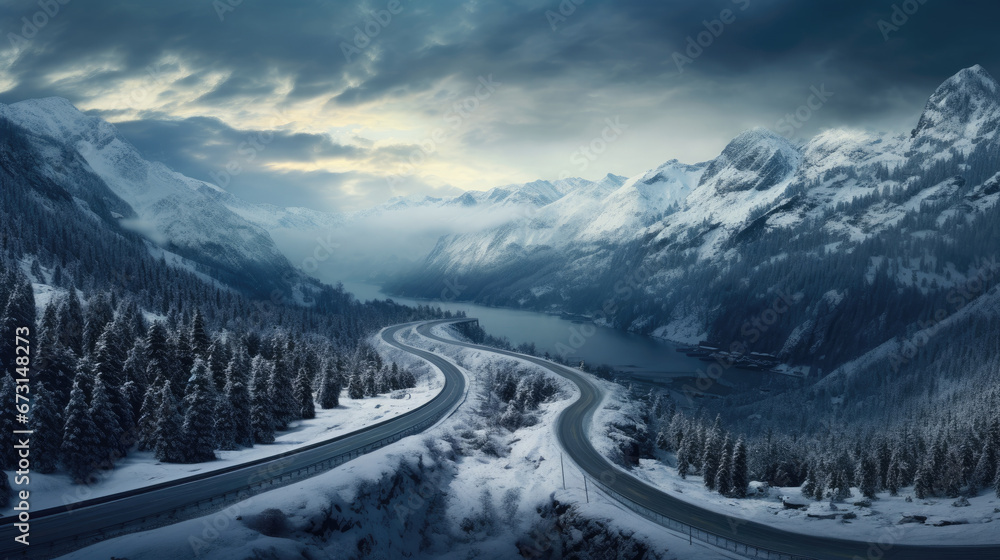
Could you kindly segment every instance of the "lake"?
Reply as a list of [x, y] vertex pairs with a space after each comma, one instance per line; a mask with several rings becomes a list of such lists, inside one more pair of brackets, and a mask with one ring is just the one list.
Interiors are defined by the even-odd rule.
[[[572, 361], [583, 361], [592, 366], [604, 364], [626, 373], [633, 381], [674, 388], [705, 371], [710, 364], [676, 351], [679, 346], [667, 341], [583, 322], [579, 322], [540, 312], [490, 307], [470, 303], [386, 296], [377, 285], [361, 283], [344, 283], [344, 288], [361, 300], [388, 299], [407, 305], [433, 305], [452, 312], [463, 311], [469, 316], [479, 319], [480, 324], [490, 335], [507, 337], [514, 345], [534, 343], [539, 354], [546, 352], [552, 355], [565, 355]], [[758, 386], [769, 381], [774, 375], [731, 368], [722, 374], [723, 386]], [[714, 387], [715, 391], [725, 392], [723, 387]]]

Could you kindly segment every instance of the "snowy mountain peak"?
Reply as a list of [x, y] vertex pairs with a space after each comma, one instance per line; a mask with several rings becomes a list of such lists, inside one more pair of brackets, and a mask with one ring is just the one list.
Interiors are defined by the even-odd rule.
[[946, 142], [954, 142], [963, 138], [970, 139], [985, 135], [992, 135], [1000, 125], [1000, 84], [982, 67], [978, 65], [962, 70], [947, 80], [931, 95], [917, 126], [913, 133], [913, 138], [930, 137]]
[[742, 133], [729, 143], [718, 158], [710, 163], [702, 177], [699, 185], [714, 184], [719, 192], [725, 192], [755, 190], [766, 190], [780, 183], [790, 176], [797, 169], [801, 156], [796, 148], [786, 139], [765, 128], [758, 127]]
[[87, 135], [91, 140], [117, 138], [118, 133], [114, 126], [96, 117], [85, 115], [68, 100], [59, 96], [21, 101], [8, 106], [0, 104], [0, 115], [12, 119], [13, 121], [36, 134], [56, 137], [68, 140], [75, 140]]

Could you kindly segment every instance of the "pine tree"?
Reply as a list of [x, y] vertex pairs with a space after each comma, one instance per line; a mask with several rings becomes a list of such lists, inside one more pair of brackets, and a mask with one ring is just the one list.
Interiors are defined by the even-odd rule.
[[275, 442], [275, 425], [273, 408], [269, 391], [269, 381], [271, 377], [271, 368], [269, 362], [258, 354], [253, 359], [251, 370], [251, 389], [250, 393], [251, 411], [251, 423], [253, 430], [253, 438], [255, 443], [267, 444]]
[[14, 285], [6, 302], [0, 301], [0, 305], [3, 305], [3, 311], [0, 315], [0, 367], [12, 368], [16, 363], [15, 336], [16, 329], [26, 327], [35, 330], [35, 302], [31, 282], [18, 270], [15, 275]]
[[226, 381], [222, 401], [228, 402], [232, 408], [233, 443], [240, 447], [252, 447], [254, 441], [253, 428], [251, 421], [251, 402], [249, 390], [240, 371], [245, 361], [237, 354], [231, 360], [226, 370]]
[[214, 415], [214, 426], [216, 445], [220, 450], [235, 450], [241, 448], [236, 439], [237, 421], [240, 420], [237, 416], [233, 402], [230, 400], [231, 384], [227, 383], [220, 398], [217, 400]]
[[83, 356], [83, 342], [84, 318], [81, 304], [75, 287], [71, 287], [67, 298], [64, 304], [59, 307], [59, 336], [62, 346], [70, 350], [78, 357]]
[[300, 404], [296, 399], [294, 393], [292, 373], [289, 369], [284, 350], [280, 344], [276, 344], [276, 352], [268, 388], [273, 408], [274, 421], [277, 430], [284, 430], [288, 428], [290, 422], [299, 418]]
[[114, 311], [106, 293], [99, 292], [92, 297], [88, 303], [88, 309], [85, 316], [83, 332], [83, 350], [85, 354], [92, 354], [99, 338], [104, 331], [108, 324], [114, 320]]
[[115, 321], [111, 321], [105, 328], [94, 345], [94, 359], [95, 377], [103, 379], [109, 410], [116, 419], [117, 429], [116, 434], [120, 434], [122, 430], [127, 431], [131, 430], [134, 424], [131, 404], [120, 391], [124, 383], [124, 375], [123, 366], [127, 357], [127, 352], [123, 346], [126, 342], [124, 329]]
[[704, 484], [710, 490], [714, 491], [716, 488], [716, 479], [721, 458], [721, 437], [720, 428], [721, 418], [717, 416], [715, 424], [706, 436], [705, 444], [702, 457], [702, 474], [704, 478]]
[[10, 503], [11, 498], [15, 494], [5, 473], [0, 478], [0, 506], [7, 507]]
[[341, 390], [341, 361], [338, 357], [335, 364], [333, 361], [328, 361], [323, 371], [318, 394], [318, 402], [323, 409], [331, 409], [339, 406], [339, 398]]
[[893, 453], [887, 475], [886, 486], [890, 495], [894, 497], [899, 495], [899, 490], [901, 486], [901, 477], [899, 460], [897, 454]]
[[175, 395], [170, 380], [166, 380], [160, 390], [159, 403], [159, 409], [153, 437], [153, 449], [157, 460], [165, 462], [173, 462], [177, 463], [184, 462], [185, 456], [184, 445], [182, 441], [182, 420]]
[[813, 466], [808, 466], [806, 477], [801, 487], [801, 492], [803, 496], [811, 499], [815, 496], [817, 484], [815, 477], [815, 472]]
[[690, 459], [692, 451], [691, 438], [686, 436], [682, 441], [677, 454], [677, 462], [678, 474], [682, 479], [686, 479], [687, 475], [690, 473], [691, 465]]
[[364, 383], [359, 373], [356, 370], [350, 377], [348, 384], [348, 396], [352, 399], [361, 399], [365, 397], [365, 392]]
[[316, 415], [311, 383], [306, 368], [299, 368], [299, 372], [294, 383], [294, 395], [299, 404], [299, 412], [298, 416], [304, 419], [313, 419]]
[[204, 360], [208, 360], [208, 354], [211, 344], [211, 340], [207, 333], [204, 318], [199, 309], [195, 309], [188, 335], [193, 356]]
[[142, 451], [153, 449], [155, 445], [156, 438], [155, 434], [161, 412], [161, 403], [162, 387], [165, 381], [161, 380], [160, 382], [151, 384], [147, 389], [145, 393], [140, 413], [138, 424], [138, 449]]
[[737, 443], [733, 453], [731, 483], [733, 496], [737, 498], [746, 498], [749, 484], [748, 450], [744, 441], [741, 437]]
[[378, 369], [373, 364], [369, 363], [363, 369], [362, 380], [361, 378], [365, 397], [373, 397], [378, 395], [377, 382]]
[[[18, 458], [14, 449], [15, 441], [13, 432], [22, 428], [15, 424], [15, 415], [7, 410], [0, 417], [0, 453], [0, 469], [7, 470], [12, 470], [16, 468]], [[12, 404], [16, 402], [16, 383], [11, 375], [0, 373], [3, 377], [2, 385], [0, 385], [0, 402]]]
[[914, 490], [915, 496], [919, 499], [925, 499], [929, 497], [933, 494], [933, 487], [934, 483], [931, 472], [931, 463], [928, 461], [923, 461], [917, 471], [914, 483]]
[[112, 408], [110, 398], [111, 390], [100, 373], [94, 381], [90, 409], [90, 417], [99, 428], [98, 435], [100, 457], [105, 460], [101, 461], [100, 468], [109, 469], [113, 467], [114, 458], [123, 456], [124, 452], [118, 438], [122, 436], [122, 428]]
[[70, 396], [70, 400], [64, 413], [65, 422], [60, 449], [60, 460], [74, 481], [78, 483], [85, 483], [97, 469], [98, 462], [96, 455], [100, 448], [100, 440], [99, 429], [92, 420], [80, 378], [86, 374], [78, 373]]
[[993, 484], [993, 488], [995, 493], [998, 498], [1000, 498], [1000, 466], [998, 466], [997, 472], [994, 478]]
[[200, 358], [196, 358], [192, 371], [185, 398], [185, 411], [182, 431], [185, 450], [184, 457], [184, 462], [194, 463], [215, 460], [215, 424], [213, 417], [215, 410], [214, 388], [210, 379], [206, 363]]
[[873, 459], [869, 457], [864, 457], [861, 460], [857, 470], [859, 477], [858, 486], [863, 496], [869, 499], [875, 499], [877, 492], [877, 465]]
[[53, 473], [56, 469], [62, 441], [63, 424], [62, 413], [57, 406], [54, 396], [44, 385], [40, 385], [36, 388], [31, 408], [31, 413], [27, 428], [33, 432], [31, 439], [31, 448], [32, 454], [31, 469], [43, 474]]
[[727, 434], [721, 450], [720, 460], [715, 479], [715, 486], [718, 492], [724, 496], [728, 496], [732, 489], [731, 485], [732, 479], [732, 445]]

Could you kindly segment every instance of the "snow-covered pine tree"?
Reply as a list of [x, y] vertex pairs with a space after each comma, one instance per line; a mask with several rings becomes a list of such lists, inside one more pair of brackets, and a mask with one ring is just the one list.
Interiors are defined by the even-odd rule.
[[6, 507], [9, 505], [10, 501], [14, 494], [13, 490], [6, 475], [0, 476], [0, 505]]
[[[15, 424], [15, 415], [9, 411], [0, 415], [0, 460], [0, 469], [7, 470], [16, 469], [17, 461], [17, 455], [14, 447], [14, 430], [22, 429]], [[4, 379], [0, 385], [0, 402], [11, 403], [16, 403], [16, 383], [10, 375], [0, 373]]]
[[204, 316], [202, 314], [200, 309], [196, 308], [193, 315], [189, 329], [187, 334], [193, 356], [207, 361], [209, 349], [212, 343], [211, 339], [207, 333]]
[[157, 383], [151, 384], [146, 390], [141, 408], [137, 429], [138, 449], [141, 451], [152, 449], [155, 445], [155, 433], [157, 424], [160, 416], [161, 398], [161, 390], [165, 380], [160, 379]]
[[28, 425], [28, 429], [33, 431], [31, 439], [32, 462], [31, 469], [43, 474], [53, 473], [56, 469], [62, 441], [63, 425], [62, 411], [58, 408], [53, 393], [40, 383], [35, 389]]
[[714, 425], [706, 435], [704, 449], [702, 455], [702, 474], [704, 478], [704, 484], [710, 490], [714, 491], [716, 488], [716, 480], [721, 460], [721, 449], [722, 445], [721, 434], [721, 417], [717, 416]]
[[111, 402], [110, 394], [112, 390], [107, 384], [103, 373], [99, 373], [94, 380], [90, 408], [90, 417], [98, 428], [98, 452], [101, 458], [100, 469], [109, 469], [113, 467], [114, 459], [125, 455], [125, 450], [119, 439], [123, 434], [123, 429], [118, 420]]
[[182, 439], [182, 419], [170, 380], [166, 380], [160, 390], [159, 407], [153, 438], [153, 448], [156, 459], [165, 462], [184, 462], [185, 456], [185, 451]]
[[915, 476], [914, 487], [915, 496], [919, 499], [925, 499], [929, 497], [933, 494], [934, 481], [932, 473], [932, 466], [930, 460], [924, 460], [920, 465]]
[[293, 384], [293, 374], [290, 369], [284, 346], [276, 336], [274, 361], [268, 388], [272, 404], [275, 426], [278, 431], [287, 429], [291, 421], [299, 418], [299, 404], [295, 398]]
[[242, 447], [251, 447], [254, 441], [253, 432], [250, 392], [241, 370], [246, 362], [244, 354], [233, 356], [226, 370], [226, 381], [222, 401], [228, 402], [232, 407], [233, 440], [236, 445]]
[[299, 404], [299, 417], [305, 419], [312, 419], [316, 417], [314, 401], [311, 384], [308, 373], [305, 367], [301, 367], [297, 376], [294, 382], [294, 395]]
[[251, 421], [254, 442], [264, 444], [274, 443], [275, 438], [275, 432], [274, 411], [269, 392], [271, 373], [271, 363], [258, 354], [253, 359], [251, 367], [250, 395], [251, 411]]
[[873, 458], [866, 456], [859, 461], [857, 468], [858, 478], [858, 487], [863, 496], [869, 499], [875, 499], [877, 494], [877, 464]]
[[331, 409], [339, 406], [339, 398], [341, 390], [342, 379], [341, 374], [341, 362], [339, 357], [335, 360], [328, 360], [323, 369], [318, 394], [318, 401], [322, 409]]
[[362, 370], [362, 383], [365, 397], [373, 397], [378, 395], [377, 380], [378, 373], [380, 368], [375, 367], [374, 363], [369, 363], [365, 364]]
[[365, 391], [364, 382], [362, 379], [362, 375], [357, 370], [351, 374], [348, 384], [348, 396], [352, 399], [361, 399], [365, 397]]
[[749, 485], [748, 449], [745, 442], [742, 437], [737, 442], [733, 452], [731, 482], [732, 490], [732, 495], [737, 498], [746, 498]]
[[997, 471], [994, 478], [993, 485], [994, 492], [997, 497], [1000, 498], [1000, 466], [998, 466]]
[[35, 301], [30, 280], [18, 270], [13, 271], [13, 286], [6, 301], [0, 303], [4, 309], [0, 315], [0, 367], [13, 367], [15, 363], [15, 333], [17, 328], [28, 327], [33, 331], [35, 327]]
[[92, 420], [81, 378], [87, 374], [78, 373], [70, 396], [70, 400], [64, 413], [65, 422], [60, 447], [60, 461], [75, 483], [85, 483], [97, 469], [98, 462], [96, 453], [100, 450], [100, 440], [99, 429]]
[[724, 442], [721, 447], [720, 460], [715, 479], [715, 488], [722, 496], [729, 496], [732, 489], [732, 457], [733, 446], [728, 433], [724, 438]]
[[83, 349], [85, 354], [92, 354], [99, 338], [104, 331], [108, 324], [114, 320], [114, 310], [109, 300], [108, 295], [103, 292], [98, 292], [89, 299], [84, 321], [83, 336]]
[[83, 332], [85, 322], [81, 304], [75, 287], [71, 286], [65, 302], [59, 307], [59, 338], [62, 346], [70, 350], [78, 357], [83, 356]]
[[[125, 340], [126, 332], [118, 322], [112, 320], [106, 326], [96, 342], [93, 357], [95, 372], [95, 377], [103, 379], [110, 411], [115, 416], [119, 430], [130, 431], [134, 425], [134, 419], [131, 404], [120, 391], [124, 383], [124, 373], [123, 366], [127, 357], [127, 351], [123, 346], [127, 344], [131, 345], [131, 340]], [[95, 416], [95, 422], [100, 423]]]
[[804, 481], [800, 488], [803, 496], [810, 499], [813, 499], [816, 493], [817, 483], [815, 477], [815, 471], [811, 464], [807, 468], [807, 473]]
[[196, 358], [192, 370], [185, 398], [185, 410], [182, 428], [182, 438], [184, 445], [184, 462], [195, 463], [215, 460], [215, 423], [213, 417], [215, 409], [214, 387], [210, 379], [207, 364], [200, 358]]

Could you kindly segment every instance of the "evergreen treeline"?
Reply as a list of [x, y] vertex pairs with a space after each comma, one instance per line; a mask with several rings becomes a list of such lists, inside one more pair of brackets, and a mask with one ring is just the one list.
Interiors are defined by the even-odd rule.
[[[315, 407], [333, 408], [352, 379], [359, 378], [368, 396], [415, 385], [412, 373], [374, 359], [378, 355], [361, 341], [385, 325], [444, 315], [424, 305], [416, 310], [387, 301], [359, 302], [340, 286], [330, 287], [299, 278], [305, 298], [280, 293], [266, 302], [227, 287], [196, 270], [168, 263], [162, 250], [119, 224], [119, 219], [135, 217], [135, 213], [90, 171], [79, 155], [59, 149], [42, 155], [27, 138], [28, 133], [0, 118], [0, 366], [3, 370], [0, 392], [14, 404], [14, 328], [31, 327], [32, 469], [43, 473], [62, 468], [83, 482], [135, 449], [148, 449], [163, 461], [188, 462], [210, 460], [216, 451], [269, 442], [292, 422], [315, 415]], [[16, 419], [11, 405], [0, 416], [0, 462], [5, 470], [13, 465], [9, 438]], [[44, 164], [58, 167], [70, 178], [60, 183], [41, 172]]]
[[[287, 429], [293, 421], [315, 417], [316, 403], [323, 408], [337, 407], [343, 388], [355, 400], [416, 386], [416, 379], [411, 371], [384, 362], [372, 346], [362, 342], [353, 349], [333, 347], [321, 334], [273, 329], [269, 332], [213, 330], [197, 307], [189, 314], [173, 310], [162, 320], [147, 321], [134, 299], [100, 291], [83, 302], [74, 288], [44, 307], [38, 326], [33, 363], [31, 428], [38, 434], [33, 440], [34, 471], [48, 473], [62, 467], [78, 481], [85, 481], [98, 470], [113, 468], [115, 462], [133, 449], [152, 450], [160, 461], [189, 463], [213, 460], [216, 450], [230, 450], [274, 441], [276, 432]], [[33, 305], [28, 280], [14, 267], [7, 267], [0, 277], [0, 296], [7, 294], [7, 318], [19, 316], [12, 310], [23, 307], [32, 326]], [[14, 380], [6, 375], [0, 393], [14, 403]], [[16, 458], [5, 443], [2, 468], [13, 469]], [[13, 425], [5, 425], [4, 439], [9, 439]], [[4, 415], [4, 424], [13, 423], [12, 415]]]

